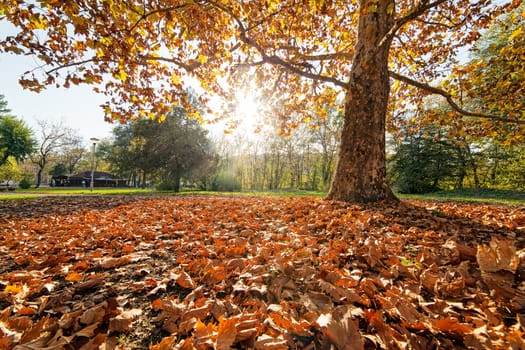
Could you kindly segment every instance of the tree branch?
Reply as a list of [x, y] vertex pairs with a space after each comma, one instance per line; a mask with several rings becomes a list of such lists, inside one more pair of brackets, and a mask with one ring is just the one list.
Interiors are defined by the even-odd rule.
[[93, 58], [86, 59], [81, 61], [74, 62], [70, 62], [70, 63], [58, 66], [52, 69], [45, 72], [48, 76], [49, 75], [59, 70], [71, 67], [78, 66], [95, 61], [98, 58], [93, 57]]
[[394, 72], [389, 70], [389, 75], [394, 79], [401, 81], [407, 84], [428, 92], [428, 93], [432, 94], [439, 95], [445, 98], [447, 102], [454, 111], [465, 116], [487, 119], [490, 119], [508, 123], [512, 123], [520, 125], [525, 125], [525, 120], [513, 119], [506, 118], [498, 115], [488, 114], [468, 111], [460, 107], [454, 100], [451, 94], [439, 88], [431, 86], [425, 83], [419, 82], [410, 78]]
[[448, 0], [437, 0], [433, 2], [429, 2], [429, 0], [421, 0], [419, 4], [410, 12], [404, 16], [397, 19], [394, 25], [385, 36], [384, 36], [379, 44], [381, 46], [390, 41], [395, 35], [399, 29], [407, 23], [415, 19], [429, 10], [447, 1]]
[[262, 58], [262, 62], [246, 63], [245, 66], [252, 66], [267, 63], [280, 66], [293, 73], [311, 79], [334, 84], [334, 85], [346, 88], [348, 84], [335, 78], [312, 73], [301, 70], [297, 66], [301, 64], [289, 62], [275, 55], [268, 55], [262, 47], [253, 39], [248, 36], [248, 30], [240, 18], [234, 14], [231, 10], [223, 5], [213, 1], [209, 1], [208, 3], [221, 10], [232, 17], [239, 27], [240, 33], [240, 40], [245, 44], [257, 50]]

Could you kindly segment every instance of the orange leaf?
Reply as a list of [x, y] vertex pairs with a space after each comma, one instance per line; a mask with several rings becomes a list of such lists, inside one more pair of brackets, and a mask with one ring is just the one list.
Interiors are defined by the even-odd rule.
[[173, 347], [175, 340], [175, 335], [171, 335], [173, 336], [164, 337], [161, 341], [160, 343], [150, 346], [150, 350], [171, 350]]
[[88, 263], [84, 261], [80, 261], [72, 266], [72, 269], [76, 271], [81, 270], [85, 270], [89, 268], [89, 264]]
[[189, 274], [183, 271], [177, 279], [176, 281], [178, 285], [184, 288], [189, 289], [194, 289], [196, 286], [195, 282], [192, 279], [189, 275]]
[[24, 306], [16, 312], [17, 314], [22, 315], [30, 316], [35, 314], [36, 312], [37, 311], [33, 308]]
[[234, 342], [237, 334], [236, 326], [237, 318], [223, 319], [221, 318], [220, 320], [217, 339], [216, 342], [216, 349], [223, 350], [229, 349]]
[[23, 291], [23, 286], [22, 284], [18, 284], [14, 283], [16, 284], [7, 284], [6, 288], [5, 286], [5, 291], [8, 292], [12, 292], [13, 294], [17, 294]]
[[448, 316], [450, 317], [436, 319], [433, 323], [433, 327], [438, 330], [445, 333], [469, 333], [473, 330], [472, 325], [459, 323], [458, 319]]
[[65, 279], [70, 282], [77, 282], [82, 280], [83, 278], [84, 277], [80, 274], [76, 272], [72, 272], [67, 275]]
[[152, 309], [155, 310], [162, 310], [164, 305], [164, 303], [159, 299], [155, 299], [152, 303]]

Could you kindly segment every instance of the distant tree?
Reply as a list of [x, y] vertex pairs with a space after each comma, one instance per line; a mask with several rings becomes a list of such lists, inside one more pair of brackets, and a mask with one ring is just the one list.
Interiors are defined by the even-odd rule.
[[[523, 63], [525, 59], [525, 2], [521, 1], [520, 6], [513, 11], [499, 18], [494, 25], [484, 32], [480, 38], [474, 45], [471, 51], [471, 59], [464, 65], [457, 68], [445, 84], [455, 88], [454, 94], [461, 97], [461, 101], [472, 108], [481, 108], [494, 114], [499, 114], [510, 120], [521, 120], [525, 115], [525, 93], [524, 89], [525, 73], [525, 67]], [[525, 125], [516, 123], [506, 123], [498, 119], [486, 120], [474, 130], [477, 135], [487, 137], [495, 137], [508, 143], [516, 144], [525, 141]], [[466, 119], [470, 123], [465, 127], [471, 135], [475, 121]], [[448, 120], [459, 119], [449, 117]]]
[[456, 166], [456, 159], [453, 146], [447, 138], [445, 132], [439, 128], [433, 127], [429, 127], [415, 132], [407, 132], [402, 140], [395, 145], [393, 156], [389, 159], [389, 179], [394, 188], [403, 193], [419, 193], [432, 192], [438, 190], [440, 182], [453, 174]]
[[67, 167], [64, 163], [58, 163], [56, 164], [55, 164], [49, 173], [52, 176], [57, 176], [64, 175], [69, 173]]
[[36, 142], [33, 136], [32, 130], [21, 120], [9, 115], [4, 115], [0, 120], [0, 165], [5, 164], [11, 155], [16, 161], [20, 161], [26, 158], [33, 152]]
[[22, 170], [18, 164], [14, 159], [13, 157], [9, 157], [7, 161], [2, 165], [0, 165], [0, 181], [9, 180], [21, 181], [24, 177], [24, 174]]
[[10, 113], [10, 109], [7, 108], [7, 104], [8, 104], [6, 100], [5, 99], [4, 95], [1, 95], [0, 93], [0, 118], [4, 115]]
[[38, 120], [37, 123], [39, 127], [39, 140], [35, 152], [31, 155], [31, 160], [37, 167], [37, 174], [36, 185], [37, 189], [41, 185], [42, 175], [46, 167], [52, 158], [57, 158], [59, 154], [71, 146], [76, 146], [78, 143], [79, 137], [73, 129], [64, 126], [62, 122], [51, 122], [44, 120]]
[[122, 176], [130, 176], [138, 184], [145, 186], [149, 178], [155, 177], [159, 180], [161, 188], [179, 192], [182, 178], [190, 178], [196, 182], [208, 181], [204, 173], [213, 171], [213, 164], [217, 164], [217, 159], [212, 150], [212, 146], [207, 136], [207, 131], [202, 128], [197, 120], [188, 118], [185, 109], [176, 106], [166, 117], [162, 122], [150, 119], [141, 119], [116, 127], [113, 131], [113, 145], [105, 153], [104, 158], [111, 164], [111, 168]]
[[140, 172], [139, 163], [141, 159], [140, 154], [136, 148], [132, 147], [133, 135], [133, 127], [131, 122], [126, 123], [128, 124], [118, 125], [112, 131], [113, 136], [110, 143], [101, 145], [98, 149], [101, 153], [101, 156], [109, 165], [110, 170], [121, 177], [130, 179], [133, 186], [138, 186], [139, 182]]
[[321, 150], [321, 174], [324, 187], [328, 187], [330, 183], [333, 172], [334, 164], [336, 160], [341, 134], [343, 122], [343, 115], [336, 110], [327, 109], [326, 116], [315, 120], [312, 130], [313, 141], [317, 143]]
[[203, 129], [195, 119], [188, 118], [185, 110], [180, 107], [176, 107], [167, 115], [165, 120], [161, 123], [149, 119], [141, 121], [144, 124], [142, 129], [138, 131], [138, 136], [142, 136], [145, 140], [144, 149], [144, 153], [154, 161], [159, 172], [161, 182], [160, 186], [164, 189], [172, 190], [176, 192], [180, 190], [181, 180], [184, 177], [188, 178], [192, 174], [194, 170], [214, 161], [211, 143], [207, 137], [207, 131]]

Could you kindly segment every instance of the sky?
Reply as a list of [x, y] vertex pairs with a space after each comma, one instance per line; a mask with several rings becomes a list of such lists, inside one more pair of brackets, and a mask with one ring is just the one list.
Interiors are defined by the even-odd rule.
[[[38, 120], [61, 123], [65, 126], [74, 129], [84, 140], [86, 145], [90, 145], [89, 138], [96, 138], [100, 139], [111, 137], [111, 131], [118, 123], [111, 123], [104, 121], [104, 113], [100, 105], [104, 103], [106, 96], [94, 92], [90, 86], [84, 85], [77, 86], [73, 85], [69, 88], [48, 87], [39, 94], [22, 88], [18, 81], [24, 72], [33, 69], [39, 65], [34, 58], [3, 53], [0, 53], [0, 65], [2, 73], [0, 75], [0, 95], [3, 95], [11, 114], [21, 119], [38, 134], [39, 129]], [[238, 131], [253, 133], [256, 128], [254, 120], [257, 107], [253, 97], [243, 95], [237, 114], [243, 118], [244, 129]], [[222, 134], [227, 127], [224, 123], [206, 127], [214, 135]], [[2, 27], [0, 22], [0, 31]]]
[[29, 57], [6, 54], [0, 54], [0, 66], [2, 72], [0, 76], [0, 94], [4, 96], [12, 115], [19, 117], [36, 132], [38, 131], [37, 120], [45, 120], [53, 122], [62, 122], [66, 126], [76, 130], [84, 139], [87, 145], [91, 137], [101, 138], [110, 137], [112, 128], [116, 125], [104, 121], [104, 113], [100, 106], [104, 101], [104, 96], [97, 94], [88, 86], [73, 86], [68, 89], [51, 87], [39, 93], [23, 89], [17, 81], [25, 71], [35, 68], [37, 63]]

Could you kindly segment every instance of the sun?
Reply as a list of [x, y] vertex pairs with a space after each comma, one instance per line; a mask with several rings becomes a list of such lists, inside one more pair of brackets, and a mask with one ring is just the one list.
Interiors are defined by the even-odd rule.
[[236, 100], [237, 100], [235, 113], [236, 115], [236, 120], [238, 120], [238, 128], [242, 130], [243, 132], [256, 133], [260, 127], [260, 123], [261, 121], [259, 116], [260, 110], [260, 106], [255, 95], [247, 91], [242, 91], [236, 94]]

